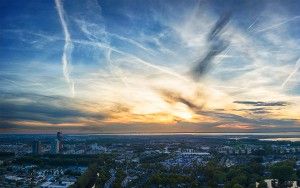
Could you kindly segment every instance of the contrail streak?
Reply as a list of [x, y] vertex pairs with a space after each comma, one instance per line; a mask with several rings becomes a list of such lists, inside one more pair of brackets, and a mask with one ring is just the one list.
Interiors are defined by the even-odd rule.
[[296, 63], [295, 66], [294, 70], [292, 71], [283, 83], [282, 82], [281, 88], [284, 88], [285, 86], [294, 75], [294, 74], [298, 73], [297, 72], [300, 68], [300, 58], [299, 58]]
[[257, 23], [258, 19], [257, 17], [252, 24], [246, 29], [249, 30]]
[[[155, 65], [146, 61], [145, 61], [140, 58], [136, 56], [125, 52], [121, 50], [115, 48], [106, 44], [95, 42], [80, 40], [75, 40], [72, 42], [80, 44], [87, 45], [95, 46], [101, 48], [105, 48], [115, 52], [131, 58], [136, 60], [140, 63], [157, 70], [173, 76], [185, 81], [187, 81], [189, 82], [190, 80], [183, 76], [178, 73], [175, 72], [163, 66]], [[132, 63], [131, 61], [130, 63]]]
[[72, 42], [70, 34], [68, 30], [67, 24], [65, 20], [65, 16], [63, 8], [63, 6], [60, 0], [55, 0], [56, 7], [60, 20], [63, 30], [65, 38], [65, 43], [63, 51], [62, 59], [63, 67], [63, 74], [67, 83], [68, 83], [70, 88], [72, 97], [76, 96], [75, 95], [74, 82], [70, 77], [70, 73], [69, 64], [71, 64], [71, 56], [73, 48]]
[[[152, 68], [165, 73], [176, 77], [182, 80], [187, 81], [189, 82], [190, 80], [176, 72], [167, 68], [167, 67], [155, 65], [151, 63], [145, 61], [132, 54], [127, 53], [119, 49], [117, 49], [107, 44], [103, 43], [96, 42], [88, 40], [81, 40], [73, 39], [72, 41], [70, 40], [69, 45], [73, 46], [72, 45], [72, 43], [82, 45], [94, 46], [95, 47], [107, 49], [131, 58], [132, 58], [145, 65]], [[37, 33], [30, 33], [30, 34], [38, 36], [45, 38], [49, 40], [64, 40], [58, 37], [53, 37], [49, 38], [49, 36], [44, 35]], [[74, 83], [70, 78], [69, 80], [70, 82], [67, 81], [68, 83], [73, 84], [73, 89], [74, 87]], [[70, 34], [69, 33], [69, 37], [70, 39]], [[60, 0], [55, 0], [58, 1]]]
[[130, 56], [135, 59], [141, 63], [145, 65], [160, 71], [173, 76], [178, 78], [184, 81], [188, 82], [191, 80], [189, 80], [183, 76], [177, 73], [167, 69], [161, 66], [155, 65], [151, 63], [145, 61], [141, 59], [134, 56]]
[[111, 33], [106, 33], [109, 35], [113, 37], [115, 37], [119, 39], [127, 42], [134, 45], [139, 48], [142, 49], [152, 55], [154, 55], [153, 51], [150, 49], [146, 47], [140, 43], [132, 39], [119, 35]]
[[106, 49], [108, 50], [107, 55], [107, 60], [110, 66], [111, 72], [119, 78], [120, 78], [120, 79], [125, 86], [128, 87], [128, 84], [125, 77], [121, 74], [123, 73], [120, 73], [120, 71], [118, 72], [112, 69], [114, 68], [113, 62], [111, 58], [112, 49]]
[[293, 17], [284, 21], [281, 22], [265, 28], [255, 31], [255, 33], [263, 32], [266, 31], [276, 28], [289, 22], [300, 18], [300, 16], [296, 16], [294, 17]]

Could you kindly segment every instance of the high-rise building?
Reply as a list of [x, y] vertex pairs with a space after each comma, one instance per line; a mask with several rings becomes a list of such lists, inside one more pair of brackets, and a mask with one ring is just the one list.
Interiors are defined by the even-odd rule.
[[57, 139], [59, 142], [59, 153], [61, 153], [63, 148], [63, 136], [61, 132], [57, 132]]
[[41, 154], [41, 141], [34, 141], [32, 144], [32, 153], [34, 154], [38, 154], [36, 155]]
[[63, 139], [62, 134], [61, 132], [57, 132], [57, 139], [60, 141], [62, 141], [62, 137]]
[[57, 139], [55, 139], [52, 144], [51, 147], [51, 153], [53, 154], [57, 154], [61, 151], [59, 149], [59, 145], [60, 141]]

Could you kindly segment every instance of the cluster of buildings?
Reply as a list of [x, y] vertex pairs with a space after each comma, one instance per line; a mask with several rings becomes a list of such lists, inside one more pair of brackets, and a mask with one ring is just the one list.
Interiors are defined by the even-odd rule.
[[274, 145], [271, 146], [273, 151], [276, 153], [285, 154], [287, 154], [300, 153], [300, 146], [296, 147], [297, 146], [291, 146], [290, 144], [282, 145], [279, 146], [274, 144]]
[[218, 153], [222, 154], [231, 155], [249, 155], [256, 151], [261, 150], [263, 150], [263, 148], [262, 146], [252, 145], [244, 145], [237, 147], [229, 146], [228, 145], [218, 148], [217, 149]]
[[64, 140], [61, 132], [57, 132], [56, 138], [55, 139], [51, 141], [51, 144], [43, 143], [42, 141], [38, 140], [34, 140], [31, 144], [32, 151], [31, 153], [35, 155], [46, 154], [70, 154], [75, 155], [88, 154], [92, 155], [109, 152], [107, 148], [96, 143], [77, 143], [75, 144], [71, 142], [67, 143], [64, 143]]
[[[63, 147], [63, 137], [61, 132], [57, 132], [56, 139], [52, 141], [51, 148], [51, 153], [53, 154], [57, 154], [62, 153]], [[33, 141], [32, 146], [32, 154], [33, 154], [37, 155], [42, 154], [43, 150], [42, 152], [42, 142], [38, 140], [34, 140], [36, 141]]]
[[2, 152], [14, 154], [16, 156], [20, 156], [28, 154], [32, 153], [31, 152], [31, 150], [30, 145], [23, 143], [13, 143], [15, 144], [7, 143], [1, 143], [0, 146], [0, 151]]
[[[151, 174], [151, 168], [147, 169], [147, 164], [155, 163], [160, 167], [168, 169], [185, 168], [191, 169], [196, 165], [205, 165], [216, 156], [220, 157], [219, 164], [224, 166], [229, 167], [246, 163], [258, 156], [260, 156], [261, 163], [266, 166], [288, 159], [297, 159], [297, 169], [300, 169], [300, 145], [291, 143], [267, 143], [259, 141], [240, 141], [220, 139], [211, 139], [211, 141], [204, 139], [200, 142], [191, 139], [187, 141], [173, 140], [164, 140], [154, 141], [153, 139], [149, 141], [140, 142], [133, 140], [126, 140], [126, 142], [118, 140], [109, 141], [89, 136], [63, 136], [61, 132], [57, 132], [56, 136], [52, 135], [45, 138], [45, 136], [37, 136], [25, 141], [17, 140], [12, 144], [8, 141], [0, 143], [0, 152], [14, 153], [12, 163], [6, 166], [7, 169], [2, 173], [0, 168], [0, 187], [25, 187], [60, 188], [68, 187], [74, 183], [80, 174], [84, 173], [86, 168], [78, 170], [79, 166], [71, 167], [67, 165], [73, 165], [73, 161], [69, 164], [58, 167], [52, 164], [48, 166], [50, 167], [29, 165], [14, 163], [14, 159], [25, 157], [38, 159], [52, 157], [59, 157], [66, 158], [68, 156], [78, 155], [76, 157], [89, 160], [91, 156], [96, 158], [98, 154], [104, 154], [113, 153], [113, 159], [116, 165], [120, 166], [126, 175], [122, 181], [122, 185], [129, 185], [133, 182], [142, 177], [144, 178]], [[41, 154], [63, 154], [61, 155], [43, 155]], [[113, 178], [116, 173], [111, 173]], [[0, 160], [0, 167], [6, 165], [2, 165]], [[115, 180], [111, 177], [110, 181]]]
[[24, 188], [36, 187], [47, 188], [66, 188], [75, 183], [77, 179], [73, 174], [82, 174], [88, 168], [84, 167], [61, 167], [41, 168], [36, 165], [12, 165], [6, 172], [6, 173], [0, 176], [0, 187], [3, 188], [21, 187]]
[[89, 144], [83, 143], [79, 143], [75, 144], [67, 143], [69, 144], [64, 144], [64, 149], [62, 153], [65, 154], [71, 154], [76, 155], [81, 154], [94, 155], [102, 153], [107, 153], [111, 151], [105, 147], [100, 145], [96, 143], [87, 143]]

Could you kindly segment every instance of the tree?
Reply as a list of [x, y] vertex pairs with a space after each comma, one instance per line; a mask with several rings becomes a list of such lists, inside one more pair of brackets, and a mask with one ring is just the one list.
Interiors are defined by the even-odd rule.
[[296, 173], [297, 177], [297, 186], [299, 186], [300, 188], [300, 169], [298, 169]]
[[262, 181], [259, 182], [258, 188], [267, 188], [268, 187], [266, 182], [262, 180]]
[[226, 176], [226, 174], [222, 171], [224, 171], [218, 164], [218, 163], [214, 161], [210, 161], [204, 168], [203, 171], [204, 175], [207, 180], [209, 186], [212, 187], [216, 187], [218, 184], [223, 183], [224, 183]]
[[81, 175], [78, 179], [76, 183], [71, 186], [73, 188], [81, 188], [90, 187], [95, 184], [97, 177], [96, 178], [97, 165], [95, 164], [93, 164], [89, 166], [86, 172]]
[[249, 184], [248, 188], [256, 188], [256, 184], [254, 183], [250, 183], [252, 184]]
[[236, 184], [232, 187], [235, 188], [242, 188], [244, 187], [239, 184]]
[[234, 182], [234, 185], [237, 184], [245, 186], [247, 185], [247, 176], [244, 174], [242, 173], [238, 176], [235, 177], [230, 181]]
[[296, 172], [298, 179], [300, 179], [300, 170], [299, 168]]
[[284, 163], [278, 163], [272, 166], [271, 169], [271, 174], [273, 179], [277, 179], [278, 181], [278, 186], [280, 187], [284, 186], [287, 182], [293, 180], [295, 177], [296, 176], [294, 171], [293, 168], [292, 164], [287, 162], [282, 162]]

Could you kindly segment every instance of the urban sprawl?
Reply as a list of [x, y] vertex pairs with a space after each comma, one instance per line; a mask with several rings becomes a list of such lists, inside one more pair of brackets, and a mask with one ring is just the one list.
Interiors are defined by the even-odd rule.
[[300, 187], [300, 142], [294, 141], [274, 141], [261, 136], [208, 136], [186, 135], [63, 135], [60, 131], [55, 135], [0, 135], [0, 188], [21, 187], [61, 188], [102, 187], [106, 188], [129, 187], [178, 187], [229, 188]]

